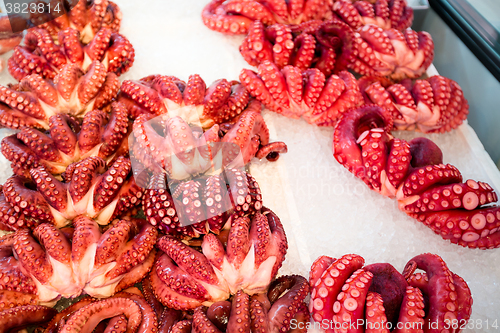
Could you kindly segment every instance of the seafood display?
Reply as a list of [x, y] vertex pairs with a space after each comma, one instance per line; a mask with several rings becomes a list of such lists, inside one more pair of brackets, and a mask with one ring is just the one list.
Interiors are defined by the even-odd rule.
[[470, 179], [464, 182], [460, 171], [452, 165], [443, 163], [443, 157], [440, 148], [427, 138], [416, 138], [409, 142], [393, 137], [390, 132], [393, 127], [392, 117], [388, 109], [375, 105], [366, 105], [343, 114], [335, 129], [333, 144], [333, 152], [335, 159], [357, 177], [364, 181], [370, 188], [384, 195], [397, 199], [401, 210], [425, 224], [438, 234], [454, 243], [471, 248], [489, 249], [500, 247], [500, 234], [497, 230], [500, 226], [500, 214], [498, 206], [488, 206], [498, 201], [498, 197], [490, 185]]
[[[297, 1], [211, 0], [200, 13], [204, 26], [234, 37], [208, 32], [240, 44], [240, 53], [256, 70], [235, 68], [240, 81], [222, 78], [209, 83], [196, 73], [184, 81], [171, 63], [172, 73], [145, 76], [144, 69], [129, 71], [137, 53], [127, 37], [131, 30], [119, 32], [123, 20], [119, 6], [107, 0], [80, 1], [64, 15], [27, 30], [23, 45], [15, 48], [8, 62], [10, 74], [19, 82], [0, 87], [0, 126], [10, 129], [1, 141], [1, 150], [11, 167], [0, 190], [0, 332], [23, 330], [48, 333], [93, 332], [264, 332], [338, 332], [355, 321], [357, 332], [403, 332], [409, 326], [420, 332], [443, 331], [458, 332], [471, 319], [473, 279], [453, 273], [440, 255], [427, 253], [413, 257], [400, 272], [389, 263], [365, 265], [363, 257], [352, 253], [336, 259], [323, 255], [311, 264], [309, 280], [301, 276], [324, 246], [338, 247], [337, 239], [351, 238], [339, 216], [324, 212], [329, 223], [312, 256], [307, 239], [318, 228], [317, 211], [323, 209], [318, 201], [306, 209], [287, 211], [290, 189], [275, 174], [282, 171], [285, 158], [277, 159], [305, 140], [312, 151], [319, 149], [301, 129], [314, 127], [318, 138], [333, 136], [333, 157], [371, 189], [397, 201], [398, 208], [452, 242], [468, 248], [487, 249], [500, 247], [500, 212], [494, 187], [484, 182], [464, 179], [456, 167], [443, 163], [443, 152], [429, 138], [406, 140], [394, 138], [393, 129], [438, 134], [455, 130], [466, 118], [470, 108], [458, 83], [442, 76], [420, 78], [433, 61], [434, 45], [429, 33], [411, 30], [413, 11], [404, 0], [311, 0]], [[394, 245], [374, 229], [374, 257]], [[337, 198], [312, 192], [301, 182], [303, 198], [325, 196], [334, 207]], [[304, 124], [292, 128], [277, 114], [327, 128]], [[308, 163], [335, 163], [328, 149], [328, 160], [318, 155]], [[158, 36], [159, 49], [180, 50]], [[271, 139], [292, 130], [285, 143]], [[311, 215], [306, 227], [295, 214]], [[366, 246], [353, 239], [353, 248]], [[441, 253], [447, 260], [457, 253]]]
[[[398, 332], [407, 331], [431, 332], [455, 329], [458, 322], [467, 322], [471, 315], [472, 297], [467, 284], [460, 276], [450, 271], [445, 262], [437, 255], [428, 253], [416, 256], [408, 262], [402, 275], [389, 263], [380, 263], [364, 266], [364, 260], [361, 256], [354, 254], [345, 255], [338, 259], [322, 256], [313, 263], [310, 273], [311, 299], [309, 306], [313, 318], [325, 332], [334, 332], [350, 328], [361, 332], [365, 331], [388, 332], [393, 329]], [[424, 271], [415, 273], [416, 269]]]

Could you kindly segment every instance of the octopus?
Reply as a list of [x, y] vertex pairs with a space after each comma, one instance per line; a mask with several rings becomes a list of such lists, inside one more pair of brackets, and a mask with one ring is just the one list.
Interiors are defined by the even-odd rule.
[[417, 130], [425, 133], [432, 132], [444, 133], [456, 128], [463, 123], [469, 112], [469, 106], [461, 88], [455, 81], [439, 75], [435, 75], [429, 78], [412, 81], [407, 79], [395, 84], [384, 79], [372, 77], [362, 77], [358, 82], [366, 104], [376, 104], [388, 108], [393, 116], [394, 130]]
[[[326, 256], [319, 257], [312, 265], [310, 275], [311, 298], [309, 306], [313, 318], [326, 333], [335, 332], [344, 328], [352, 332], [390, 332], [402, 332], [409, 329], [422, 332], [441, 332], [461, 321], [466, 322], [471, 317], [472, 297], [466, 282], [459, 276], [450, 270], [442, 258], [435, 254], [426, 253], [417, 256], [410, 260], [401, 275], [390, 263], [380, 263], [364, 266], [364, 258], [355, 254], [348, 254], [336, 259]], [[424, 271], [415, 273], [416, 268]]]
[[252, 96], [261, 102], [270, 110], [291, 118], [298, 118], [303, 117], [307, 122], [321, 126], [333, 126], [341, 114], [350, 109], [362, 104], [362, 96], [355, 78], [352, 74], [346, 71], [342, 71], [327, 78], [318, 68], [311, 68], [302, 72], [298, 67], [286, 66], [280, 70], [273, 62], [265, 61], [258, 68], [258, 73], [244, 68], [240, 74], [240, 80], [247, 88]]
[[236, 294], [240, 291], [249, 295], [260, 294], [267, 291], [283, 261], [288, 247], [284, 230], [279, 219], [273, 212], [265, 207], [253, 214], [242, 216], [235, 214], [229, 217], [227, 224], [229, 229], [217, 235], [210, 233], [203, 236], [200, 251], [190, 246], [171, 235], [164, 236], [159, 239], [156, 245], [160, 250], [154, 266], [149, 276], [150, 283], [155, 296], [165, 306], [179, 310], [191, 310], [203, 305], [207, 306], [213, 303], [227, 300], [231, 294]]
[[[130, 160], [122, 156], [118, 157], [108, 168], [106, 163], [101, 157], [91, 156], [68, 166], [63, 175], [63, 180], [59, 180], [42, 166], [29, 170], [30, 178], [14, 175], [7, 180], [3, 187], [3, 195], [0, 199], [1, 212], [3, 219], [1, 227], [10, 230], [20, 229], [45, 222], [60, 228], [67, 226], [78, 216], [83, 215], [93, 218], [97, 224], [104, 225], [109, 224], [114, 218], [126, 214], [142, 202], [143, 189], [138, 186], [132, 176], [132, 168]], [[17, 217], [24, 219], [19, 221]]]
[[47, 30], [52, 36], [57, 37], [59, 31], [69, 28], [73, 28], [81, 34], [81, 38], [84, 43], [89, 43], [96, 35], [100, 29], [105, 28], [109, 29], [114, 32], [118, 32], [120, 28], [122, 18], [122, 14], [119, 8], [114, 2], [106, 0], [81, 0], [68, 3], [57, 3], [61, 6], [65, 7], [60, 9], [66, 13], [57, 17], [40, 15], [38, 16], [32, 15], [31, 20], [34, 24]]
[[291, 25], [296, 25], [313, 20], [321, 20], [326, 19], [332, 16], [330, 1], [308, 0], [288, 3], [282, 0], [274, 0], [265, 2], [254, 0], [211, 0], [204, 8], [201, 15], [204, 24], [212, 30], [231, 35], [247, 33], [253, 21], [258, 20], [267, 26], [277, 23]]
[[[230, 122], [219, 125], [215, 124], [204, 131], [200, 123], [189, 123], [184, 120], [189, 118], [190, 107], [179, 108], [177, 112], [183, 116], [172, 116], [170, 112], [156, 117], [146, 114], [142, 114], [134, 121], [133, 132], [129, 141], [130, 153], [137, 169], [147, 169], [154, 173], [165, 172], [169, 179], [181, 180], [204, 173], [217, 171], [222, 168], [240, 168], [247, 164], [254, 157], [261, 159], [265, 157], [272, 161], [279, 159], [279, 153], [286, 153], [288, 147], [282, 142], [276, 142], [270, 143], [269, 131], [261, 114], [261, 103], [253, 99], [241, 114]], [[142, 185], [146, 188], [147, 184]]]
[[307, 281], [303, 276], [294, 275], [290, 276], [282, 276], [272, 282], [267, 293], [255, 294], [251, 296], [240, 290], [232, 297], [231, 301], [223, 301], [215, 302], [207, 308], [202, 306], [195, 309], [191, 320], [182, 320], [173, 325], [172, 332], [212, 332], [216, 333], [229, 332], [261, 332], [265, 333], [276, 332], [307, 332], [303, 330], [294, 330], [298, 326], [306, 327], [309, 320], [309, 313], [304, 300], [309, 292], [309, 286]]
[[110, 106], [111, 112], [107, 113], [97, 109], [86, 113], [82, 120], [76, 118], [66, 114], [56, 114], [49, 118], [49, 129], [45, 131], [38, 130], [33, 128], [22, 128], [18, 133], [5, 137], [1, 143], [2, 154], [11, 162], [11, 166], [15, 174], [29, 178], [29, 171], [40, 166], [44, 167], [46, 171], [54, 175], [61, 175], [70, 164], [80, 161], [90, 156], [99, 156], [109, 163], [113, 162], [115, 157], [128, 154], [127, 136], [129, 127], [128, 111], [121, 103], [113, 102]]
[[223, 79], [215, 80], [208, 88], [205, 82], [198, 74], [190, 75], [187, 83], [173, 76], [159, 75], [146, 76], [138, 81], [125, 80], [122, 84], [119, 100], [126, 105], [130, 112], [131, 117], [135, 119], [142, 114], [159, 116], [168, 113], [169, 117], [181, 116], [188, 123], [199, 124], [204, 128], [208, 128], [215, 124], [219, 124], [230, 121], [241, 113], [247, 106], [249, 102], [249, 93], [240, 82]]
[[413, 20], [413, 9], [407, 4], [406, 0], [378, 0], [370, 2], [363, 0], [354, 1], [348, 0], [339, 0], [334, 3], [333, 9], [334, 14], [347, 24], [354, 30], [358, 30], [365, 25], [370, 24], [376, 25], [384, 30], [387, 30], [392, 28], [401, 31], [411, 27]]
[[353, 41], [355, 58], [354, 62], [349, 64], [349, 69], [362, 75], [371, 76], [386, 76], [396, 80], [400, 80], [406, 78], [417, 78], [421, 76], [432, 63], [434, 56], [434, 44], [431, 35], [425, 31], [417, 32], [411, 29], [407, 29], [402, 32], [393, 28], [386, 30], [372, 24], [366, 24], [355, 33], [355, 37]]
[[212, 175], [206, 175], [181, 182], [173, 180], [167, 183], [164, 174], [153, 175], [143, 198], [143, 211], [149, 222], [167, 234], [191, 238], [195, 238], [210, 232], [218, 234], [228, 221], [229, 216], [238, 216], [251, 215], [262, 209], [262, 198], [260, 188], [254, 177], [247, 173], [238, 169], [226, 168], [222, 172]]
[[133, 47], [126, 37], [105, 27], [100, 29], [88, 43], [82, 43], [78, 29], [67, 28], [58, 32], [58, 40], [53, 39], [48, 30], [41, 28], [35, 28], [29, 29], [26, 35], [24, 45], [17, 46], [8, 61], [8, 69], [10, 74], [19, 81], [31, 74], [36, 74], [48, 79], [53, 79], [68, 64], [73, 64], [85, 72], [95, 61], [101, 62], [107, 72], [111, 72], [120, 75], [127, 71], [134, 64], [135, 52]]
[[66, 114], [77, 117], [81, 117], [95, 108], [99, 109], [107, 105], [116, 95], [119, 89], [119, 81], [115, 73], [108, 73], [104, 65], [98, 61], [93, 61], [86, 71], [82, 71], [76, 64], [70, 63], [64, 66], [54, 79], [45, 79], [36, 73], [25, 77], [17, 84], [10, 87], [0, 86], [0, 126], [16, 129], [27, 127], [43, 129], [49, 129], [49, 118], [58, 114]]
[[393, 118], [389, 110], [377, 105], [366, 105], [343, 114], [334, 131], [333, 152], [335, 159], [357, 177], [364, 181], [370, 188], [384, 195], [397, 199], [399, 209], [426, 225], [442, 237], [464, 247], [486, 249], [500, 247], [500, 208], [494, 204], [498, 198], [492, 187], [488, 184], [470, 179], [463, 181], [461, 173], [455, 166], [443, 163], [443, 156], [439, 147], [427, 138], [416, 138], [409, 142], [393, 137], [390, 132], [393, 127]]
[[125, 332], [154, 333], [159, 332], [157, 315], [154, 310], [149, 304], [139, 289], [132, 287], [117, 293], [111, 297], [101, 300], [89, 297], [84, 298], [57, 314], [48, 324], [44, 333], [71, 332]]
[[[156, 252], [154, 248], [158, 234], [155, 228], [142, 219], [115, 220], [107, 229], [101, 229], [95, 221], [81, 214], [73, 220], [73, 227], [59, 229], [48, 223], [41, 223], [32, 232], [28, 229], [21, 229], [0, 239], [1, 259], [1, 274], [6, 277], [0, 281], [0, 290], [17, 291], [28, 295], [36, 295], [34, 301], [39, 303], [54, 304], [60, 297], [73, 298], [85, 293], [93, 297], [108, 297], [141, 281], [153, 266]], [[6, 295], [6, 301], [12, 301], [11, 295]]]
[[273, 62], [278, 68], [282, 69], [286, 66], [291, 65], [303, 71], [312, 68], [318, 68], [327, 78], [333, 73], [337, 73], [348, 68], [348, 65], [354, 61], [354, 31], [345, 23], [339, 20], [330, 20], [326, 21], [310, 21], [293, 28], [279, 23], [266, 27], [259, 21], [254, 21], [251, 25], [248, 33], [239, 48], [241, 54], [248, 63], [253, 66], [258, 66], [266, 61]]

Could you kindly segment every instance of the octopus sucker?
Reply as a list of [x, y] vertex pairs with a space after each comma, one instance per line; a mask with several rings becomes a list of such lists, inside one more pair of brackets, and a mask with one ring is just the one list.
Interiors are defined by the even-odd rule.
[[[333, 144], [334, 157], [351, 172], [366, 183], [370, 188], [384, 195], [397, 198], [399, 208], [410, 216], [425, 224], [442, 237], [462, 246], [485, 249], [494, 248], [500, 246], [498, 206], [494, 205], [499, 198], [490, 185], [472, 180], [463, 181], [460, 171], [452, 165], [443, 163], [443, 155], [438, 146], [428, 139], [416, 138], [409, 142], [393, 138], [390, 132], [395, 121], [388, 109], [377, 105], [366, 105], [360, 108], [351, 110], [342, 115], [335, 129]], [[436, 78], [433, 84], [447, 80]]]

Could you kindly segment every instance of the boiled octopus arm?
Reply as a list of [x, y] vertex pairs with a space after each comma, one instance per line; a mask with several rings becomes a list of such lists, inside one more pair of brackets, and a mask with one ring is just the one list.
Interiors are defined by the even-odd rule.
[[372, 24], [366, 24], [355, 35], [353, 42], [354, 61], [348, 65], [349, 69], [362, 75], [373, 76], [387, 76], [398, 81], [405, 78], [417, 78], [421, 76], [431, 64], [434, 56], [434, 44], [430, 35], [426, 32], [416, 32], [410, 29], [401, 32], [394, 29], [384, 30]]
[[[253, 100], [248, 107], [238, 118], [238, 119], [224, 135], [220, 141], [225, 145], [222, 147], [223, 155], [223, 166], [240, 167], [241, 161], [245, 166], [254, 156], [261, 159], [265, 157], [269, 160], [274, 161], [279, 158], [279, 153], [287, 153], [287, 147], [285, 143], [281, 142], [277, 142], [269, 143], [269, 131], [260, 112], [261, 105], [259, 101]], [[242, 160], [240, 161], [240, 153]]]
[[410, 27], [413, 21], [413, 9], [409, 6], [405, 0], [387, 1], [389, 0], [377, 0], [372, 2], [364, 1], [351, 2], [351, 1], [342, 0], [334, 3], [333, 12], [341, 19], [352, 27], [352, 29], [357, 30], [368, 24], [374, 24], [385, 30], [392, 28], [402, 31]]
[[[369, 105], [351, 111], [343, 117], [336, 127], [334, 135], [334, 157], [371, 188], [385, 195], [398, 198], [399, 208], [411, 216], [424, 223], [444, 238], [463, 246], [486, 249], [500, 246], [498, 233], [499, 221], [498, 206], [486, 206], [497, 201], [497, 195], [488, 184], [471, 180], [463, 182], [461, 174], [454, 166], [442, 164], [442, 154], [439, 148], [428, 139], [420, 138], [408, 142], [398, 139], [393, 139], [390, 133], [392, 122], [390, 114], [386, 109], [379, 106]], [[350, 144], [346, 148], [346, 142]]]

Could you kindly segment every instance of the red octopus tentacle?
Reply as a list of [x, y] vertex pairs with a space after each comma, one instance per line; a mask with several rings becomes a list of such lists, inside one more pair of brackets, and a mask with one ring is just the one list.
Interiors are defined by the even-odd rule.
[[37, 305], [38, 301], [37, 296], [32, 294], [28, 294], [23, 292], [7, 290], [0, 290], [0, 312], [1, 312], [7, 309], [13, 308], [24, 305]]
[[47, 255], [56, 260], [66, 265], [69, 265], [71, 260], [71, 244], [62, 232], [54, 226], [50, 224], [44, 223], [37, 226], [33, 231], [33, 235], [39, 240], [41, 245], [45, 248]]
[[45, 253], [40, 245], [35, 240], [27, 229], [16, 231], [14, 238], [14, 243], [13, 248], [23, 267], [29, 274], [43, 284], [48, 283], [54, 272], [52, 267]]
[[122, 252], [132, 232], [132, 228], [131, 224], [127, 221], [123, 220], [119, 220], [110, 227], [100, 238], [97, 244], [95, 258], [95, 264], [98, 268], [100, 266], [116, 260], [118, 254]]
[[116, 33], [112, 33], [110, 37], [110, 41], [109, 46], [106, 53], [106, 57], [108, 62], [108, 71], [116, 73], [118, 76], [128, 71], [134, 62], [135, 56], [135, 51], [132, 45], [129, 40], [120, 34]]
[[[196, 308], [193, 315], [192, 326], [192, 332], [203, 332], [222, 333], [222, 331], [217, 328], [217, 326], [210, 321], [203, 311], [202, 307], [197, 307], [199, 308]], [[177, 324], [176, 326], [176, 330], [180, 330], [180, 326], [185, 324]]]
[[132, 168], [130, 160], [120, 156], [108, 169], [93, 185], [94, 189], [93, 208], [95, 212], [99, 212], [116, 200], [117, 195], [121, 190], [123, 185], [126, 181]]
[[82, 76], [80, 83], [78, 87], [78, 96], [80, 103], [85, 104], [89, 103], [93, 99], [94, 99], [106, 80], [107, 74], [106, 67], [105, 69], [104, 65], [97, 61], [93, 61], [87, 70], [86, 74]]
[[[25, 146], [23, 142], [17, 138], [17, 134], [13, 134], [2, 139], [1, 146], [1, 150], [3, 155], [10, 161], [13, 168], [18, 165], [22, 165], [28, 168], [35, 168], [39, 166], [39, 158], [33, 155], [31, 150]], [[24, 168], [22, 173], [15, 172], [15, 174], [22, 176], [28, 177], [28, 173]]]
[[65, 325], [61, 327], [60, 331], [66, 333], [76, 330], [93, 330], [99, 321], [107, 318], [111, 318], [121, 314], [124, 314], [127, 318], [127, 332], [135, 332], [140, 325], [142, 319], [140, 306], [132, 300], [124, 298], [110, 298], [104, 300], [92, 303], [80, 309], [69, 317]]
[[[178, 266], [195, 278], [212, 284], [217, 284], [218, 279], [207, 259], [203, 255], [187, 246], [171, 236], [163, 236], [158, 241], [157, 246], [171, 258], [176, 262]], [[193, 256], [198, 259], [198, 264], [196, 265], [190, 260], [183, 260], [183, 258], [191, 257]]]
[[438, 326], [438, 330], [443, 328], [448, 324], [457, 319], [457, 293], [453, 281], [453, 276], [446, 264], [439, 256], [431, 254], [423, 254], [412, 258], [407, 265], [415, 265], [426, 272], [429, 280], [426, 293], [429, 300], [429, 308], [424, 319], [427, 323], [430, 322]]
[[233, 301], [232, 299], [231, 315], [228, 322], [226, 331], [232, 332], [239, 331], [246, 331], [250, 330], [250, 318], [249, 314], [250, 310], [250, 297], [242, 291], [240, 289], [234, 296]]
[[52, 138], [41, 132], [35, 129], [29, 128], [24, 128], [17, 134], [17, 138], [25, 144], [35, 155], [41, 159], [51, 162], [62, 162], [63, 158], [59, 152]]
[[24, 214], [40, 221], [49, 222], [53, 223], [54, 219], [50, 207], [41, 194], [37, 191], [29, 189], [26, 185], [31, 183], [28, 179], [17, 176], [13, 176], [8, 179], [4, 185], [3, 190], [7, 202], [11, 204], [16, 212], [23, 212]]
[[54, 309], [49, 307], [38, 305], [24, 305], [5, 310], [0, 312], [0, 326], [4, 332], [7, 332], [13, 330], [15, 331], [26, 327], [31, 325], [38, 324], [42, 324], [47, 322], [51, 320], [58, 312]]
[[76, 119], [68, 115], [62, 114], [58, 114], [49, 118], [50, 135], [54, 143], [58, 150], [69, 156], [74, 156], [77, 145], [78, 139], [76, 133], [80, 132], [80, 125]]
[[176, 323], [176, 324], [172, 326], [170, 331], [167, 332], [171, 333], [191, 333], [193, 328], [193, 324], [192, 321], [188, 320], [183, 320]]
[[116, 262], [116, 266], [106, 274], [106, 278], [111, 280], [118, 276], [123, 274], [130, 270], [134, 267], [145, 261], [150, 252], [153, 250], [158, 234], [157, 230], [146, 221], [137, 219], [133, 222], [138, 224], [139, 230], [135, 236], [127, 243], [121, 252], [117, 257]]
[[107, 73], [105, 80], [100, 89], [95, 97], [94, 103], [94, 107], [99, 109], [105, 107], [111, 100], [116, 97], [120, 88], [120, 81], [115, 73]]
[[320, 322], [324, 319], [333, 318], [334, 312], [333, 306], [344, 283], [351, 274], [362, 267], [364, 263], [364, 259], [357, 255], [347, 255], [337, 260], [324, 271], [320, 279], [316, 281], [315, 285], [310, 286], [312, 290], [311, 294], [310, 309], [314, 320]]
[[[289, 332], [291, 322], [290, 318], [293, 318], [303, 304], [305, 298], [309, 293], [309, 285], [306, 279], [297, 275], [290, 276], [283, 276], [272, 282], [269, 288], [268, 297], [272, 305], [268, 313], [270, 331]], [[282, 295], [285, 291], [287, 292], [283, 295]]]
[[398, 321], [399, 324], [402, 328], [396, 330], [397, 333], [411, 332], [424, 329], [424, 319], [425, 315], [424, 308], [424, 299], [421, 291], [417, 288], [410, 286], [406, 287], [406, 293], [401, 306], [400, 315]]
[[80, 41], [80, 35], [79, 31], [71, 28], [67, 28], [58, 32], [58, 37], [59, 41], [65, 54], [70, 62], [73, 63], [79, 64], [83, 63], [85, 55], [84, 47], [82, 45]]
[[384, 333], [389, 333], [387, 323], [387, 319], [385, 313], [384, 305], [382, 297], [376, 292], [369, 291], [366, 298], [365, 314], [366, 320], [365, 327], [366, 325], [365, 333], [377, 333], [375, 332]]
[[47, 327], [43, 333], [55, 333], [59, 332], [59, 328], [64, 325], [67, 320], [73, 313], [82, 308], [90, 304], [96, 300], [92, 298], [87, 296], [78, 301], [79, 302], [74, 303], [55, 315], [52, 319], [47, 325]]
[[[356, 271], [346, 280], [341, 292], [338, 296], [336, 301], [333, 306], [333, 311], [335, 314], [333, 317], [334, 321], [338, 322], [341, 326], [345, 326], [344, 322], [350, 326], [353, 323], [357, 323], [364, 318], [364, 305], [367, 293], [370, 286], [373, 275], [371, 272], [365, 272], [362, 268]], [[362, 332], [363, 328], [358, 326], [353, 330], [356, 332]]]
[[93, 181], [97, 174], [105, 169], [106, 164], [104, 160], [98, 157], [90, 157], [76, 164], [75, 168], [72, 175], [71, 180], [69, 183], [68, 190], [74, 204], [77, 205], [89, 191], [93, 184]]

